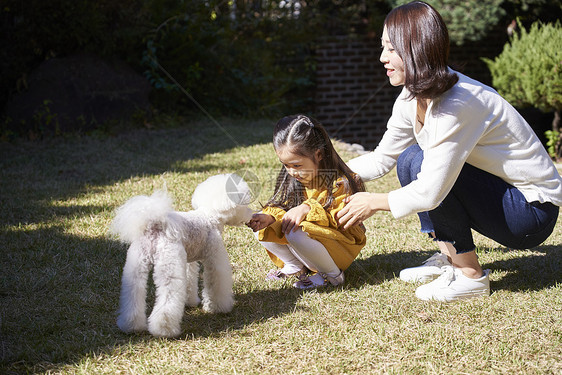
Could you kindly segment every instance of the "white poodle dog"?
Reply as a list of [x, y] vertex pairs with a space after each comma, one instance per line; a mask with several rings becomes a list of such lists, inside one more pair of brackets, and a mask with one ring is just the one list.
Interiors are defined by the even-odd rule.
[[[151, 196], [135, 196], [118, 209], [111, 226], [111, 232], [118, 235], [121, 241], [130, 244], [123, 273], [117, 326], [124, 332], [149, 331], [153, 336], [174, 337], [179, 335], [185, 305], [196, 306], [201, 301], [198, 295], [199, 261], [203, 264], [203, 309], [208, 312], [230, 313], [234, 304], [232, 270], [227, 252], [222, 239], [224, 225], [240, 226], [249, 221], [253, 212], [248, 206], [252, 197], [248, 184], [236, 174], [224, 174], [211, 177], [196, 187], [192, 199], [193, 212], [178, 212], [173, 210], [171, 199], [165, 191], [157, 191]], [[146, 313], [147, 278], [152, 268], [156, 294], [154, 307], [147, 322]]]

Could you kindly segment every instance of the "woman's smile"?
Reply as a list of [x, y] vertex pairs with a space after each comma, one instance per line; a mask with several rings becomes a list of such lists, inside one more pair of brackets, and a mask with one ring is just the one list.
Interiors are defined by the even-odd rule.
[[403, 61], [394, 48], [390, 41], [386, 27], [383, 30], [381, 41], [382, 47], [382, 52], [380, 57], [380, 61], [384, 64], [384, 66], [387, 71], [386, 73], [389, 78], [390, 83], [394, 86], [404, 85], [405, 79], [404, 65]]

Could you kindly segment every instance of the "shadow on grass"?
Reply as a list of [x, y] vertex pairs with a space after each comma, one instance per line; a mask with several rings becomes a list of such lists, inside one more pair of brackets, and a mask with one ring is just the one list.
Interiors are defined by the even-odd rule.
[[356, 259], [346, 271], [346, 287], [354, 288], [358, 288], [365, 284], [376, 285], [395, 278], [400, 269], [406, 264], [404, 253], [381, 253], [362, 259]]
[[[483, 264], [483, 268], [488, 268], [494, 271], [499, 271], [507, 273], [499, 280], [491, 282], [491, 290], [498, 290], [521, 291], [536, 291], [551, 287], [562, 281], [562, 246], [542, 245], [529, 250], [533, 253], [532, 254], [504, 260], [495, 261], [487, 264]], [[511, 250], [504, 248], [497, 248], [490, 251], [499, 251], [509, 253]]]
[[[537, 291], [551, 287], [562, 281], [562, 246], [542, 245], [528, 250], [522, 255], [517, 255], [509, 259], [494, 261], [490, 263], [483, 263], [481, 267], [505, 274], [499, 279], [491, 282], [491, 290], [528, 291]], [[377, 254], [365, 259], [357, 259], [346, 272], [348, 287], [359, 287], [365, 283], [373, 285], [397, 278], [402, 268], [419, 266], [436, 251], [416, 251], [412, 252], [399, 252], [384, 254]], [[480, 248], [483, 253], [489, 252], [503, 253], [502, 257], [509, 256], [511, 250], [504, 247], [495, 248]]]
[[[10, 292], [0, 293], [2, 334], [0, 338], [1, 358], [0, 373], [17, 374], [59, 369], [64, 366], [79, 363], [85, 356], [102, 353], [110, 355], [119, 347], [156, 340], [148, 334], [127, 335], [119, 331], [115, 323], [115, 314], [119, 299], [120, 277], [125, 258], [125, 247], [113, 241], [84, 239], [77, 236], [68, 236], [63, 227], [49, 228], [15, 233], [12, 238], [17, 242], [7, 247], [13, 267], [4, 268], [4, 279], [1, 290]], [[290, 288], [280, 288], [271, 290], [257, 290], [235, 294], [236, 306], [230, 314], [210, 314], [202, 312], [201, 307], [186, 309], [180, 340], [210, 337], [224, 332], [243, 329], [249, 325], [292, 313], [303, 292]], [[562, 254], [557, 246], [539, 246], [528, 255], [483, 265], [493, 270], [507, 271], [507, 275], [492, 283], [492, 289], [505, 289], [513, 291], [539, 290], [553, 285], [561, 280]], [[401, 267], [419, 264], [429, 256], [432, 252], [397, 252], [388, 254], [383, 253], [357, 260], [346, 272], [347, 279], [345, 288], [360, 288], [366, 284], [375, 285], [394, 278]], [[62, 241], [67, 245], [63, 248], [55, 247]], [[509, 251], [500, 248], [483, 251]]]
[[[181, 128], [152, 131], [137, 131], [115, 137], [60, 139], [36, 143], [0, 144], [0, 241], [2, 248], [0, 257], [0, 373], [28, 373], [73, 363], [89, 353], [96, 353], [129, 341], [128, 337], [119, 332], [115, 324], [121, 273], [126, 253], [121, 246], [100, 236], [92, 240], [92, 232], [80, 237], [80, 226], [88, 227], [88, 220], [94, 220], [123, 202], [115, 202], [115, 206], [83, 205], [59, 206], [55, 202], [64, 201], [132, 177], [152, 175], [157, 176], [167, 172], [216, 172], [238, 170], [238, 159], [227, 165], [218, 165], [210, 158], [194, 164], [188, 162], [193, 159], [202, 158], [209, 153], [228, 152], [237, 147], [271, 142], [272, 121], [251, 122], [226, 123], [223, 130], [210, 123], [202, 123]], [[205, 315], [204, 319], [214, 320], [218, 331], [228, 328], [228, 323], [221, 323], [225, 317]], [[241, 300], [264, 299], [260, 296], [240, 296]], [[238, 321], [227, 315], [226, 322]], [[246, 310], [247, 317], [257, 314]], [[230, 132], [231, 137], [225, 137], [224, 131]], [[69, 224], [78, 227], [69, 230]]]
[[[63, 226], [16, 233], [11, 236], [16, 242], [7, 249], [12, 266], [3, 269], [0, 299], [0, 374], [30, 373], [56, 369], [77, 363], [87, 355], [103, 353], [110, 354], [119, 346], [127, 346], [132, 343], [156, 340], [148, 334], [127, 335], [118, 330], [115, 321], [119, 298], [121, 272], [125, 261], [126, 251], [123, 245], [109, 240], [94, 240], [66, 235]], [[182, 325], [182, 339], [206, 337], [230, 330], [239, 330], [250, 324], [281, 316], [294, 311], [296, 302], [301, 293], [292, 289], [257, 290], [235, 295], [236, 305], [230, 314], [211, 314], [203, 312], [201, 307], [187, 308]], [[153, 305], [154, 287], [151, 279], [148, 300], [150, 310]], [[66, 245], [62, 248], [58, 246], [62, 242]]]

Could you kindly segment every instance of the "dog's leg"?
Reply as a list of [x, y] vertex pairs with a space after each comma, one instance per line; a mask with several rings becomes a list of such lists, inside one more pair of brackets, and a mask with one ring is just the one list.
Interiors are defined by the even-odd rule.
[[126, 261], [123, 271], [120, 300], [120, 304], [117, 321], [118, 327], [125, 332], [145, 331], [147, 329], [146, 306], [147, 281], [151, 266], [150, 262], [146, 258], [143, 254], [143, 245], [142, 240], [132, 243], [128, 250]]
[[181, 332], [181, 322], [184, 312], [187, 297], [186, 276], [187, 261], [185, 250], [181, 243], [173, 242], [163, 237], [158, 239], [157, 250], [154, 255], [154, 271], [153, 275], [156, 288], [156, 296], [155, 305], [151, 314], [148, 320], [148, 328], [150, 333], [155, 336], [170, 337], [178, 336]]
[[204, 282], [203, 295], [203, 310], [210, 312], [218, 312], [222, 313], [231, 312], [234, 302], [232, 287], [233, 289], [232, 269], [228, 254], [220, 237], [212, 241], [209, 239], [208, 253], [206, 259], [203, 260], [203, 278]]
[[198, 294], [199, 288], [199, 269], [200, 271], [199, 263], [196, 261], [187, 264], [186, 276], [187, 278], [187, 305], [191, 307], [198, 306], [201, 301]]

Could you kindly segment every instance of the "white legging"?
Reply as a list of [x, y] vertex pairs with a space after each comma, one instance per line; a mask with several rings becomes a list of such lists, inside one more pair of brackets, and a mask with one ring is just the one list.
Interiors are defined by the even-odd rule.
[[260, 242], [267, 250], [283, 261], [284, 265], [281, 271], [287, 274], [291, 274], [297, 272], [303, 268], [303, 266], [314, 272], [321, 272], [333, 277], [338, 276], [341, 272], [333, 260], [324, 246], [318, 241], [309, 237], [307, 233], [298, 228], [297, 230], [285, 234], [285, 237], [289, 243], [288, 245], [261, 241]]

